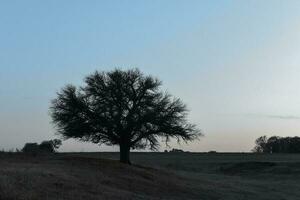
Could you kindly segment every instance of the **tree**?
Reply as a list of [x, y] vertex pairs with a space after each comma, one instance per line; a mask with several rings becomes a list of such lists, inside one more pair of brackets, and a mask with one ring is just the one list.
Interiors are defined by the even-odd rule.
[[273, 136], [269, 138], [265, 137], [267, 136], [263, 136], [256, 139], [256, 145], [253, 150], [254, 152], [261, 153], [300, 153], [300, 137], [285, 137]]
[[280, 153], [281, 151], [281, 138], [278, 136], [274, 136], [270, 137], [267, 141], [266, 146], [266, 151], [264, 152], [273, 153]]
[[53, 147], [54, 151], [59, 148], [62, 144], [62, 141], [59, 139], [52, 139], [54, 140], [50, 140]]
[[255, 152], [260, 153], [264, 153], [266, 152], [267, 136], [263, 135], [265, 136], [262, 136], [256, 139], [255, 142], [256, 145], [252, 151]]
[[36, 143], [26, 143], [22, 149], [22, 152], [27, 153], [31, 153], [35, 154], [40, 153], [53, 153], [60, 147], [62, 143], [61, 140], [57, 139], [53, 139], [55, 140], [50, 140], [42, 141], [40, 144]]
[[176, 138], [178, 142], [182, 140], [186, 142], [198, 138], [201, 134], [194, 124], [188, 123], [186, 119], [187, 111], [185, 104], [182, 103], [180, 99], [173, 97], [160, 89], [161, 81], [151, 76], [145, 76], [137, 69], [124, 71], [117, 69], [109, 72], [96, 72], [86, 77], [84, 86], [79, 88], [72, 85], [67, 85], [58, 94], [57, 98], [53, 100], [50, 109], [52, 119], [58, 131], [65, 139], [74, 138], [83, 141], [89, 141], [98, 144], [115, 145], [119, 145], [120, 149], [120, 161], [124, 163], [130, 164], [129, 149], [142, 149], [148, 147], [153, 150], [157, 149], [159, 145], [159, 137], [163, 137], [167, 145], [171, 138]]
[[35, 154], [38, 153], [39, 149], [39, 145], [36, 143], [26, 143], [22, 149], [21, 151], [25, 153], [31, 153]]
[[57, 149], [61, 146], [62, 142], [60, 141], [62, 140], [56, 139], [52, 140], [47, 140], [40, 143], [42, 144], [39, 144], [39, 149], [41, 152], [54, 153], [56, 150]]

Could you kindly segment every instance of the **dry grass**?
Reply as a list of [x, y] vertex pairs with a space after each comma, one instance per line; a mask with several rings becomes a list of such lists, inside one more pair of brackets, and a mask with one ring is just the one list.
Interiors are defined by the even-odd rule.
[[138, 199], [145, 200], [160, 200], [164, 199], [175, 200], [258, 200], [293, 200], [300, 199], [300, 155], [293, 154], [277, 155], [231, 154], [204, 154], [182, 153], [177, 154], [155, 153], [132, 153], [132, 161], [138, 165], [129, 166], [106, 158], [117, 158], [119, 153], [87, 153], [47, 155], [35, 157], [18, 154], [9, 154], [1, 153], [0, 158], [0, 200], [94, 200], [134, 200]]
[[188, 187], [186, 187], [185, 180], [171, 173], [144, 167], [123, 165], [116, 161], [111, 160], [65, 156], [39, 156], [35, 157], [15, 154], [1, 155], [0, 168], [0, 200], [28, 200], [43, 199], [47, 200], [58, 199], [65, 200], [82, 199], [86, 200], [103, 199], [182, 199], [196, 199], [196, 195], [192, 193]]
[[[170, 171], [185, 178], [185, 183], [192, 193], [196, 193], [199, 200], [214, 200], [216, 199], [223, 200], [296, 200], [300, 199], [300, 154], [264, 154], [242, 153], [217, 153], [213, 154], [209, 153], [132, 153], [132, 161], [145, 166], [149, 166]], [[118, 153], [79, 153], [79, 156], [118, 159]]]

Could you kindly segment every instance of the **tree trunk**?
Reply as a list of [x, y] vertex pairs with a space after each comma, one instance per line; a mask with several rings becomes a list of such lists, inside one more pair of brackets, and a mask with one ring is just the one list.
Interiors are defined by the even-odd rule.
[[120, 162], [123, 163], [127, 164], [131, 164], [130, 159], [130, 146], [126, 144], [120, 144]]

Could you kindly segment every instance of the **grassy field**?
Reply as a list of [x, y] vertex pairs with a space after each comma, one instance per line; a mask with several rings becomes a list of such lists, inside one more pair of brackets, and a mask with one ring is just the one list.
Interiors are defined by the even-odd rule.
[[133, 166], [126, 166], [118, 162], [118, 153], [60, 153], [52, 156], [46, 155], [34, 157], [21, 154], [0, 154], [0, 200], [59, 199], [69, 200], [74, 199], [109, 199], [170, 199], [237, 200], [268, 200], [295, 200], [300, 199], [300, 155], [294, 154], [275, 154], [271, 155], [238, 153], [219, 153], [215, 154], [201, 153], [131, 153]]

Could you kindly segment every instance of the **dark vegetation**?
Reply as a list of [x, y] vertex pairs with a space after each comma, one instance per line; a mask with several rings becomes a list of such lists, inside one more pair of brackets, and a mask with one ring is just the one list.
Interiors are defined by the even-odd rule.
[[181, 149], [178, 149], [174, 148], [169, 151], [167, 150], [163, 151], [166, 153], [170, 152], [168, 153], [176, 153], [185, 152]]
[[285, 137], [273, 136], [269, 138], [266, 137], [268, 136], [262, 136], [255, 140], [256, 145], [253, 150], [254, 152], [261, 153], [300, 153], [300, 137]]
[[124, 163], [130, 164], [130, 159], [129, 154], [131, 149], [143, 149], [149, 146], [151, 150], [156, 150], [159, 145], [159, 138], [163, 138], [166, 145], [172, 137], [179, 140], [190, 141], [196, 139], [201, 135], [198, 129], [192, 124], [188, 123], [186, 119], [187, 113], [186, 106], [177, 98], [175, 98], [160, 89], [161, 81], [153, 77], [144, 75], [137, 69], [125, 71], [119, 69], [108, 72], [96, 72], [86, 77], [84, 86], [79, 88], [72, 85], [68, 85], [62, 89], [57, 98], [52, 101], [51, 111], [51, 115], [59, 133], [65, 138], [74, 138], [83, 141], [89, 141], [98, 144], [115, 145], [119, 145], [120, 149], [120, 161]]
[[7, 200], [75, 200], [159, 200], [234, 200], [238, 199], [245, 200], [296, 200], [300, 198], [300, 154], [272, 154], [236, 153], [218, 153], [214, 154], [204, 153], [189, 153], [185, 152], [175, 153], [141, 153], [131, 152], [133, 165], [118, 163], [119, 153], [64, 153], [31, 155], [22, 153], [0, 153], [0, 200]]
[[55, 140], [50, 140], [41, 142], [40, 144], [36, 143], [26, 143], [22, 149], [22, 152], [27, 153], [35, 154], [40, 153], [53, 153], [60, 147], [62, 143], [61, 140], [57, 139], [53, 139]]
[[59, 92], [57, 98], [52, 101], [51, 116], [59, 134], [65, 139], [73, 138], [98, 144], [119, 145], [121, 153], [55, 153], [62, 143], [58, 139], [46, 141], [39, 143], [26, 143], [21, 152], [0, 152], [0, 200], [37, 200], [41, 199], [52, 200], [71, 200], [76, 199], [92, 200], [96, 199], [121, 200], [132, 200], [136, 199], [147, 200], [179, 200], [183, 199], [198, 200], [233, 200], [237, 199], [250, 200], [267, 200], [271, 199], [290, 200], [300, 199], [300, 155], [288, 153], [300, 153], [300, 137], [281, 137], [275, 136], [268, 138], [264, 136], [258, 138], [252, 154], [243, 153], [239, 154], [220, 153], [213, 151], [206, 153], [192, 153], [174, 148], [163, 153], [131, 153], [134, 164], [130, 166], [130, 150], [149, 148], [156, 151], [162, 138], [167, 145], [171, 138], [187, 142], [198, 138], [201, 134], [194, 124], [187, 122], [187, 108], [179, 99], [173, 97], [160, 89], [161, 83], [158, 79], [143, 75], [138, 69], [125, 71], [115, 70], [108, 72], [98, 72], [86, 77], [84, 87], [77, 88], [69, 84]]
[[137, 199], [146, 200], [154, 200], [167, 199], [171, 200], [192, 199], [197, 199], [197, 191], [191, 191], [186, 179], [173, 173], [148, 167], [142, 167], [134, 165], [129, 166], [113, 160], [76, 156], [65, 154], [48, 154], [33, 156], [21, 153], [7, 154], [0, 154], [0, 199], [3, 200], [84, 200], [129, 200]]

